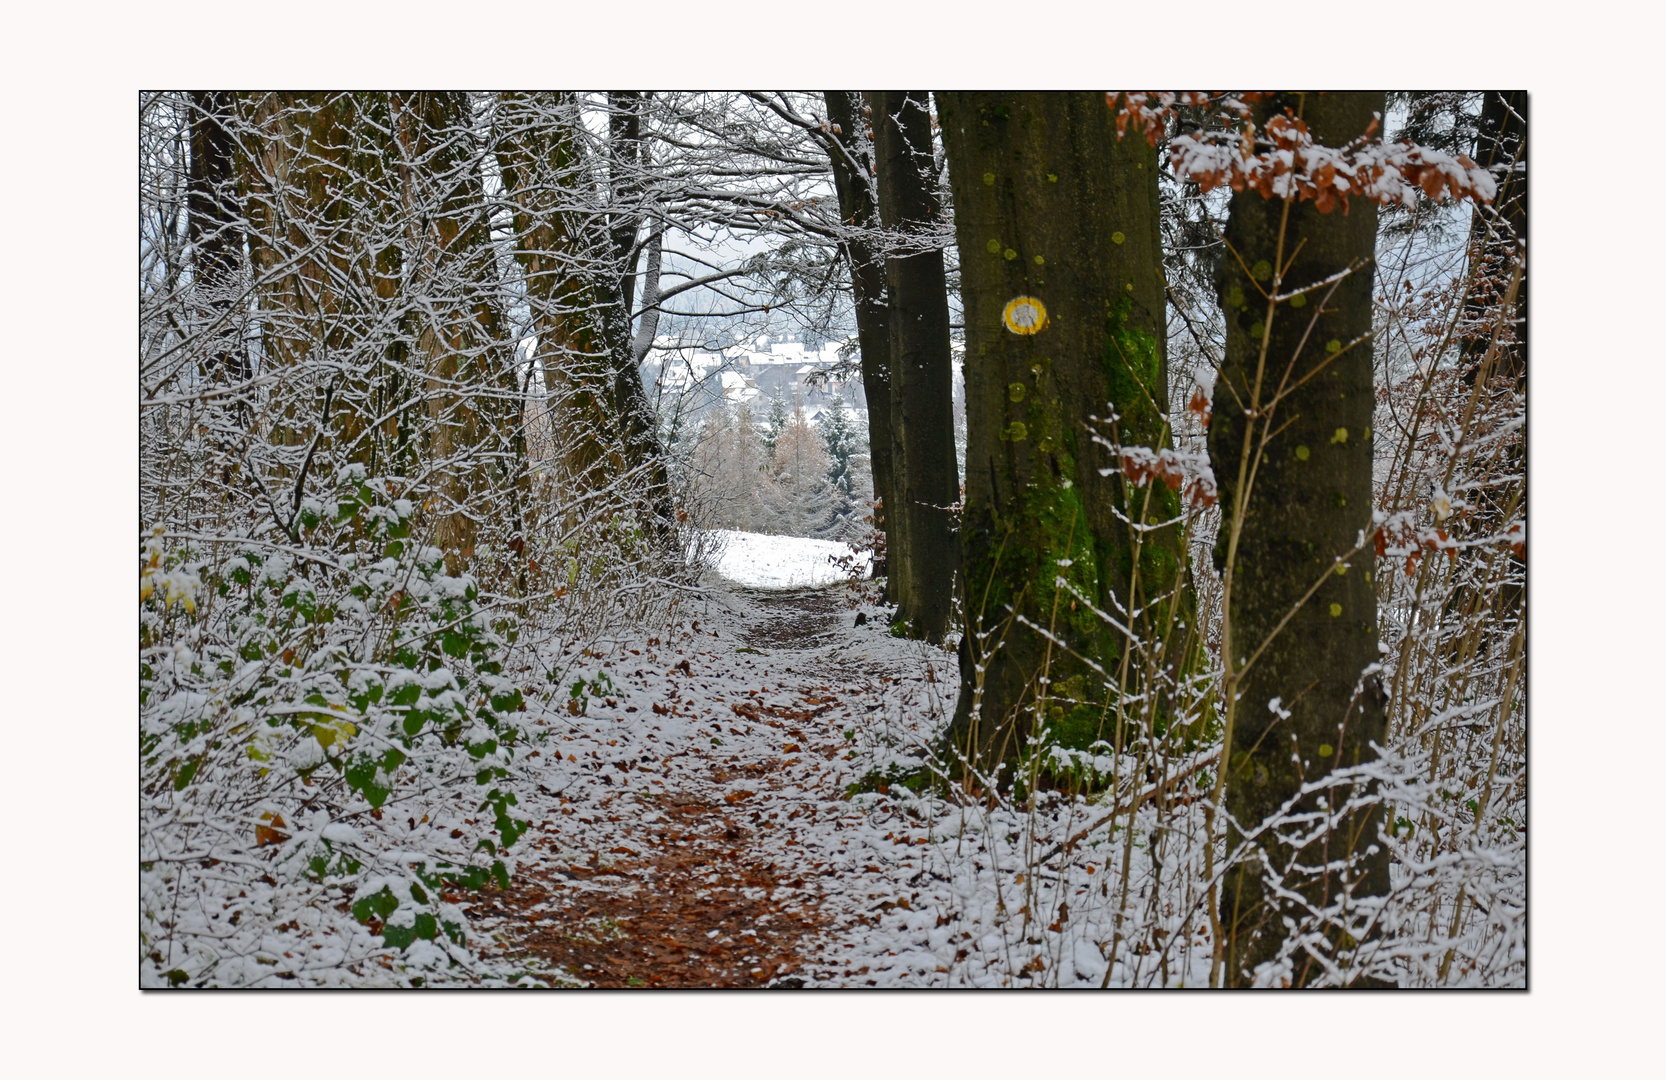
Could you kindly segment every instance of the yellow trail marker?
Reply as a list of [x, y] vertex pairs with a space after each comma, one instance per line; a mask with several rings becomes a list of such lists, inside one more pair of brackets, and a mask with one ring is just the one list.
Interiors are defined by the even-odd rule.
[[1032, 335], [1040, 332], [1048, 326], [1048, 318], [1045, 307], [1039, 299], [1025, 296], [1020, 296], [1008, 302], [1003, 312], [1003, 322], [1008, 330], [1018, 335]]

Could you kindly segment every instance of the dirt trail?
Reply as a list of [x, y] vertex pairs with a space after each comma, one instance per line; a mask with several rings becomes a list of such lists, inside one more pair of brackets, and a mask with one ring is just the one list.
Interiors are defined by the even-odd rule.
[[[804, 889], [803, 877], [787, 878], [749, 848], [755, 832], [736, 822], [732, 807], [689, 796], [669, 795], [661, 805], [670, 821], [649, 833], [652, 850], [642, 855], [621, 846], [615, 853], [628, 855], [607, 867], [525, 870], [504, 900], [505, 913], [557, 909], [560, 913], [537, 921], [519, 941], [520, 949], [554, 967], [561, 967], [596, 987], [752, 987], [795, 971], [805, 962], [796, 949], [801, 939], [820, 928], [822, 921], [813, 904], [785, 906], [768, 898], [779, 891]], [[562, 904], [562, 893], [577, 893], [571, 903]]]
[[840, 614], [850, 619], [850, 612], [841, 605], [837, 591], [824, 589], [784, 592], [749, 591], [746, 595], [756, 606], [756, 610], [763, 616], [745, 630], [743, 635], [749, 646], [770, 649], [809, 649], [823, 644], [841, 632]]
[[[883, 673], [875, 666], [829, 664], [818, 652], [853, 636], [853, 613], [837, 588], [786, 592], [735, 590], [726, 643], [671, 667], [678, 681], [651, 711], [695, 719], [708, 746], [688, 741], [661, 762], [621, 760], [595, 767], [594, 778], [610, 786], [641, 785], [637, 771], [653, 771], [652, 794], [623, 793], [564, 804], [533, 845], [555, 851], [580, 823], [593, 847], [587, 860], [549, 858], [521, 865], [510, 891], [495, 894], [476, 910], [511, 955], [523, 956], [596, 987], [797, 987], [811, 980], [805, 970], [833, 921], [821, 910], [827, 879], [818, 860], [846, 851], [833, 834], [853, 813], [842, 797], [841, 759], [851, 754], [843, 726], [862, 699], [882, 692]], [[770, 688], [768, 694], [730, 689], [736, 682]]]

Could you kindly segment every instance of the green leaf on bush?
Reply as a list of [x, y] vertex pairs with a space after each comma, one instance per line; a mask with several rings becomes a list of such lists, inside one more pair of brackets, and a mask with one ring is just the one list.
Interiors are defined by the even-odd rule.
[[381, 890], [369, 896], [358, 898], [353, 904], [351, 910], [355, 919], [362, 924], [370, 922], [373, 916], [385, 921], [398, 908], [398, 900], [385, 885]]
[[377, 776], [381, 769], [380, 763], [369, 755], [361, 751], [348, 765], [345, 771], [345, 778], [350, 789], [362, 793], [374, 810], [380, 808], [391, 794], [391, 788], [377, 782]]
[[451, 871], [441, 875], [445, 880], [472, 891], [477, 891], [483, 887], [488, 878], [488, 873], [483, 867], [471, 866], [460, 872], [456, 871]]

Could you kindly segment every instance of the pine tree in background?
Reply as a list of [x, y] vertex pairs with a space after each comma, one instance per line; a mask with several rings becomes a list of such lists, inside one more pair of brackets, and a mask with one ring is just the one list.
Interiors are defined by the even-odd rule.
[[848, 499], [852, 494], [851, 457], [854, 447], [854, 437], [841, 396], [835, 394], [825, 420], [819, 425], [824, 447], [830, 459], [828, 475], [829, 481]]
[[762, 441], [768, 455], [773, 456], [779, 440], [788, 422], [788, 416], [784, 400], [778, 388], [776, 394], [771, 402], [769, 415], [767, 419]]
[[852, 456], [856, 447], [855, 434], [847, 416], [842, 396], [836, 394], [819, 427], [819, 432], [829, 461], [827, 477], [831, 490], [835, 518], [832, 535], [840, 538], [854, 531], [854, 516], [855, 510]]
[[797, 406], [782, 429], [774, 450], [774, 484], [766, 487], [765, 502], [776, 514], [768, 530], [788, 535], [827, 539], [837, 528], [836, 492], [829, 480], [829, 457], [814, 427], [805, 415], [802, 406]]

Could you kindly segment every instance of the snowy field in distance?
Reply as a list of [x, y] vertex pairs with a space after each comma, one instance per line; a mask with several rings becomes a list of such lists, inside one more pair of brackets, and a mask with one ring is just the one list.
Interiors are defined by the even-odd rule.
[[[841, 542], [717, 529], [713, 534], [718, 548], [711, 561], [712, 569], [722, 577], [747, 587], [763, 589], [807, 588], [825, 586], [845, 579], [847, 574], [832, 563], [833, 557], [853, 555], [852, 548]], [[867, 567], [872, 556], [863, 552], [859, 557], [861, 566]]]

